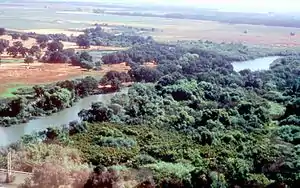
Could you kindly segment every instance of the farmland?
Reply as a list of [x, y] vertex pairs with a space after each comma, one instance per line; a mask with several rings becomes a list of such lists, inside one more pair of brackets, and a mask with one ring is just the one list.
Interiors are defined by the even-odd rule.
[[[300, 44], [300, 35], [296, 34], [300, 33], [300, 29], [296, 28], [273, 26], [222, 23], [214, 21], [206, 21], [186, 19], [175, 19], [155, 17], [127, 16], [123, 16], [107, 14], [97, 14], [92, 12], [92, 7], [88, 6], [82, 7], [78, 5], [69, 6], [65, 4], [49, 6], [45, 8], [44, 4], [32, 4], [26, 9], [21, 8], [13, 4], [8, 7], [4, 5], [0, 19], [2, 26], [13, 29], [41, 33], [63, 33], [77, 35], [81, 32], [70, 31], [70, 29], [80, 29], [93, 26], [96, 23], [104, 23], [110, 26], [115, 26], [126, 25], [135, 27], [150, 28], [156, 28], [155, 32], [149, 34], [153, 36], [156, 40], [162, 41], [187, 40], [207, 40], [217, 42], [239, 42], [253, 44], [277, 46], [296, 46]], [[294, 37], [290, 35], [291, 32], [296, 33]], [[38, 19], [35, 15], [39, 15]], [[76, 9], [81, 9], [80, 11]]]

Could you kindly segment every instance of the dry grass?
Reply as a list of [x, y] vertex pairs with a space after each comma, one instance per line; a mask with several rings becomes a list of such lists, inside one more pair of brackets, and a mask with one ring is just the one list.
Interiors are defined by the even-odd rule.
[[[75, 77], [91, 75], [96, 76], [102, 76], [107, 72], [112, 70], [121, 71], [127, 71], [131, 68], [125, 64], [113, 65], [103, 65], [102, 67], [103, 69], [99, 71], [88, 71], [79, 67], [71, 66], [64, 64], [51, 64], [35, 62], [29, 66], [23, 63], [23, 58], [19, 57], [13, 58], [6, 53], [1, 54], [0, 77], [1, 81], [0, 86], [0, 93], [2, 93], [17, 83], [24, 85], [42, 84], [60, 81], [61, 80], [69, 79]], [[20, 39], [16, 40], [12, 40], [11, 36], [7, 35], [2, 35], [0, 39], [5, 39], [10, 41], [10, 46], [14, 42], [18, 41], [22, 41], [25, 48], [30, 48], [34, 45], [37, 45], [35, 38], [30, 38], [26, 41], [23, 41]], [[108, 51], [115, 50], [122, 50], [126, 48], [103, 46], [91, 46], [90, 50]], [[75, 43], [69, 42], [62, 42], [65, 49], [69, 48], [74, 49], [77, 51], [86, 50], [78, 47]], [[42, 54], [44, 54], [46, 49], [43, 50]]]
[[[300, 46], [300, 34], [298, 36], [297, 33], [300, 33], [300, 28], [294, 28], [278, 27], [266, 26], [234, 24], [229, 24], [221, 23], [210, 21], [195, 21], [191, 20], [177, 21], [174, 20], [174, 22], [170, 21], [170, 23], [160, 27], [164, 31], [154, 33], [154, 39], [162, 41], [169, 40], [167, 41], [184, 40], [207, 40], [215, 42], [240, 42], [248, 44], [264, 45], [279, 46]], [[294, 36], [290, 36], [290, 32], [294, 32], [297, 34]], [[245, 30], [248, 33], [244, 33]]]
[[25, 63], [3, 63], [0, 67], [0, 78], [1, 82], [0, 87], [0, 93], [5, 91], [12, 86], [10, 84], [20, 83], [23, 85], [29, 85], [50, 83], [77, 77], [90, 75], [94, 76], [99, 77], [103, 76], [106, 72], [113, 70], [121, 72], [130, 70], [130, 67], [124, 64], [102, 65], [102, 70], [98, 71], [85, 71], [87, 70], [76, 66], [72, 66], [65, 64], [59, 64], [37, 63], [37, 62], [32, 64], [28, 67]]
[[83, 34], [83, 32], [77, 31], [73, 31], [62, 29], [31, 29], [23, 30], [11, 29], [9, 30], [20, 32], [33, 32], [39, 34], [64, 34], [68, 36], [74, 35], [72, 36], [77, 36], [81, 34]]
[[[230, 24], [213, 21], [192, 20], [184, 19], [177, 19], [155, 18], [146, 18], [142, 21], [136, 22], [132, 22], [125, 24], [120, 16], [120, 21], [109, 21], [103, 22], [111, 25], [128, 25], [137, 27], [141, 27], [154, 28], [158, 29], [155, 33], [150, 33], [156, 40], [161, 41], [191, 40], [207, 40], [215, 42], [240, 42], [248, 44], [252, 44], [274, 46], [300, 46], [300, 28], [293, 28], [273, 26], [254, 25], [244, 24]], [[290, 36], [291, 31], [297, 34], [294, 36]], [[245, 35], [244, 31], [248, 31]], [[90, 24], [95, 24], [91, 22]]]
[[36, 40], [33, 38], [29, 38], [29, 40], [25, 41], [20, 40], [22, 39], [12, 40], [12, 37], [9, 35], [2, 35], [4, 36], [0, 36], [0, 40], [1, 39], [9, 40], [10, 41], [10, 45], [12, 45], [13, 42], [20, 41], [22, 42], [24, 47], [29, 48], [30, 48], [34, 45], [36, 45]]

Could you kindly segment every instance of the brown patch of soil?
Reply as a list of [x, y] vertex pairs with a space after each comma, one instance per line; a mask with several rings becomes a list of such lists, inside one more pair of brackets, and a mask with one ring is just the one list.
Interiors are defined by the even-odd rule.
[[52, 29], [48, 28], [50, 29], [33, 29], [23, 30], [11, 29], [9, 30], [20, 32], [33, 32], [39, 34], [64, 34], [68, 36], [74, 35], [72, 36], [77, 36], [81, 34], [83, 34], [83, 32], [77, 31], [73, 31], [62, 29]]
[[113, 70], [121, 72], [126, 72], [131, 68], [123, 64], [105, 65], [102, 66], [102, 70], [98, 71], [88, 71], [79, 67], [65, 64], [58, 64], [38, 63], [34, 63], [29, 66], [23, 63], [3, 63], [0, 67], [0, 78], [1, 82], [0, 87], [0, 93], [11, 87], [10, 84], [17, 83], [21, 83], [25, 85], [43, 84], [48, 83], [55, 82], [81, 76], [93, 75], [94, 76], [103, 76], [107, 72]]

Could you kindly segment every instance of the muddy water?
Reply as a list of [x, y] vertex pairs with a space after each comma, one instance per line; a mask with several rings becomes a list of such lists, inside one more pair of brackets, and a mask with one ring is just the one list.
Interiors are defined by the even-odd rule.
[[[93, 102], [98, 102], [100, 101], [104, 103], [109, 103], [111, 99], [116, 93], [112, 93], [110, 94], [95, 95], [84, 98], [80, 100], [70, 108], [62, 110], [62, 111], [51, 115], [46, 117], [43, 117], [29, 121], [28, 123], [22, 124], [14, 125], [10, 127], [0, 127], [0, 146], [4, 146], [17, 141], [25, 134], [29, 134], [35, 131], [39, 131], [44, 129], [50, 126], [56, 126], [60, 125], [67, 124], [71, 121], [80, 119], [77, 114], [83, 109], [86, 109], [90, 107]], [[127, 88], [121, 91], [122, 93], [127, 92]]]
[[[18, 140], [25, 134], [29, 134], [33, 132], [33, 131], [37, 131], [42, 130], [50, 126], [57, 125], [67, 124], [71, 121], [79, 119], [77, 114], [83, 109], [89, 108], [92, 102], [100, 101], [106, 103], [108, 103], [115, 94], [105, 94], [101, 95], [90, 96], [82, 99], [72, 107], [46, 117], [44, 117], [29, 121], [28, 123], [16, 125], [9, 127], [5, 128], [0, 126], [0, 146], [4, 146], [14, 142]], [[274, 61], [281, 57], [277, 56], [269, 56], [271, 57], [259, 58], [254, 60], [239, 62], [232, 62], [235, 71], [239, 71], [245, 69], [249, 69], [253, 71], [260, 70], [265, 70], [269, 69], [269, 65]], [[127, 92], [127, 89], [126, 89], [121, 92]]]
[[260, 58], [252, 60], [239, 62], [233, 62], [232, 64], [234, 68], [234, 70], [238, 72], [239, 71], [246, 69], [250, 69], [252, 71], [265, 70], [269, 69], [269, 65], [276, 60], [280, 58], [280, 56], [270, 56], [268, 57]]

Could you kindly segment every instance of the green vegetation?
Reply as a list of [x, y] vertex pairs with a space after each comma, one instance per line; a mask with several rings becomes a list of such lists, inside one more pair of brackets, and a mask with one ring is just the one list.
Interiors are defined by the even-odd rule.
[[20, 88], [21, 89], [25, 89], [30, 87], [31, 86], [27, 86], [20, 84], [16, 84], [15, 86], [11, 87], [5, 91], [6, 92], [1, 93], [0, 98], [9, 98], [14, 97], [16, 96], [16, 92], [18, 92]]
[[1, 61], [4, 63], [4, 62], [7, 63], [23, 63], [24, 60], [22, 59], [6, 59]]
[[[128, 94], [114, 97], [111, 105], [106, 106], [100, 103], [93, 104], [91, 109], [82, 111], [79, 115], [83, 120], [93, 123], [98, 122], [111, 122], [115, 124], [93, 124], [88, 126], [87, 132], [77, 134], [70, 139], [81, 140], [73, 143], [77, 149], [84, 148], [83, 155], [86, 160], [96, 165], [95, 160], [105, 166], [120, 164], [130, 167], [151, 169], [156, 184], [171, 186], [175, 184], [181, 187], [230, 187], [236, 185], [243, 187], [265, 187], [275, 181], [276, 184], [285, 184], [296, 188], [299, 184], [298, 150], [299, 138], [299, 76], [300, 58], [292, 52], [284, 52], [290, 55], [273, 63], [270, 70], [255, 72], [244, 70], [238, 73], [234, 72], [229, 62], [235, 60], [243, 60], [274, 52], [249, 53], [237, 57], [236, 52], [228, 53], [223, 47], [223, 53], [216, 52], [206, 48], [198, 48], [182, 49], [175, 47], [159, 45], [155, 46], [147, 45], [116, 54], [106, 55], [103, 60], [105, 64], [110, 62], [110, 58], [128, 58], [131, 63], [132, 69], [129, 73], [134, 80], [138, 81], [153, 82], [136, 84], [130, 88]], [[117, 147], [99, 145], [90, 138], [87, 143], [82, 143], [85, 138], [90, 137], [94, 134], [100, 141], [102, 136], [106, 138], [108, 133], [111, 141], [118, 145], [119, 141], [111, 137], [121, 138], [124, 142], [133, 140], [138, 144], [133, 148], [123, 147], [125, 154]], [[92, 153], [98, 150], [102, 155], [105, 150], [112, 149], [120, 153], [119, 158], [108, 153], [102, 159]], [[158, 63], [157, 69], [145, 69], [142, 64], [153, 60]], [[93, 128], [100, 128], [108, 126], [112, 132], [103, 134]], [[208, 181], [199, 180], [200, 176]]]
[[[216, 44], [209, 42], [179, 42], [175, 44], [164, 44], [141, 41], [128, 50], [102, 56], [103, 63], [108, 64], [126, 62], [132, 69], [126, 73], [109, 72], [99, 81], [89, 77], [81, 80], [65, 81], [45, 87], [33, 87], [32, 98], [21, 98], [9, 100], [1, 105], [0, 112], [5, 123], [14, 118], [25, 119], [34, 115], [49, 114], [71, 106], [77, 99], [98, 92], [98, 84], [111, 84], [114, 90], [119, 89], [122, 82], [137, 81], [125, 94], [118, 94], [113, 97], [110, 104], [94, 102], [89, 109], [83, 109], [78, 115], [82, 121], [72, 122], [62, 129], [50, 128], [37, 134], [25, 136], [22, 141], [23, 147], [38, 144], [51, 144], [78, 151], [79, 163], [84, 165], [91, 164], [95, 172], [85, 179], [85, 187], [109, 187], [125, 179], [126, 174], [133, 174], [138, 188], [146, 184], [152, 187], [181, 187], [194, 188], [209, 187], [216, 188], [239, 187], [259, 188], [277, 186], [300, 187], [299, 151], [300, 137], [300, 57], [297, 51], [278, 50], [246, 46], [239, 44]], [[231, 61], [242, 61], [270, 55], [285, 56], [272, 63], [269, 70], [253, 72], [249, 70], [234, 71]], [[58, 62], [56, 57], [65, 57], [60, 42], [51, 42], [45, 61]], [[93, 59], [87, 52], [66, 57], [66, 61], [89, 65]], [[90, 30], [88, 41], [93, 40], [93, 35], [104, 34], [99, 28]], [[147, 179], [138, 177], [141, 171], [149, 175]], [[150, 62], [157, 66], [151, 67], [145, 65]], [[49, 155], [53, 156], [54, 152], [48, 151]], [[40, 155], [46, 155], [39, 150]]]

